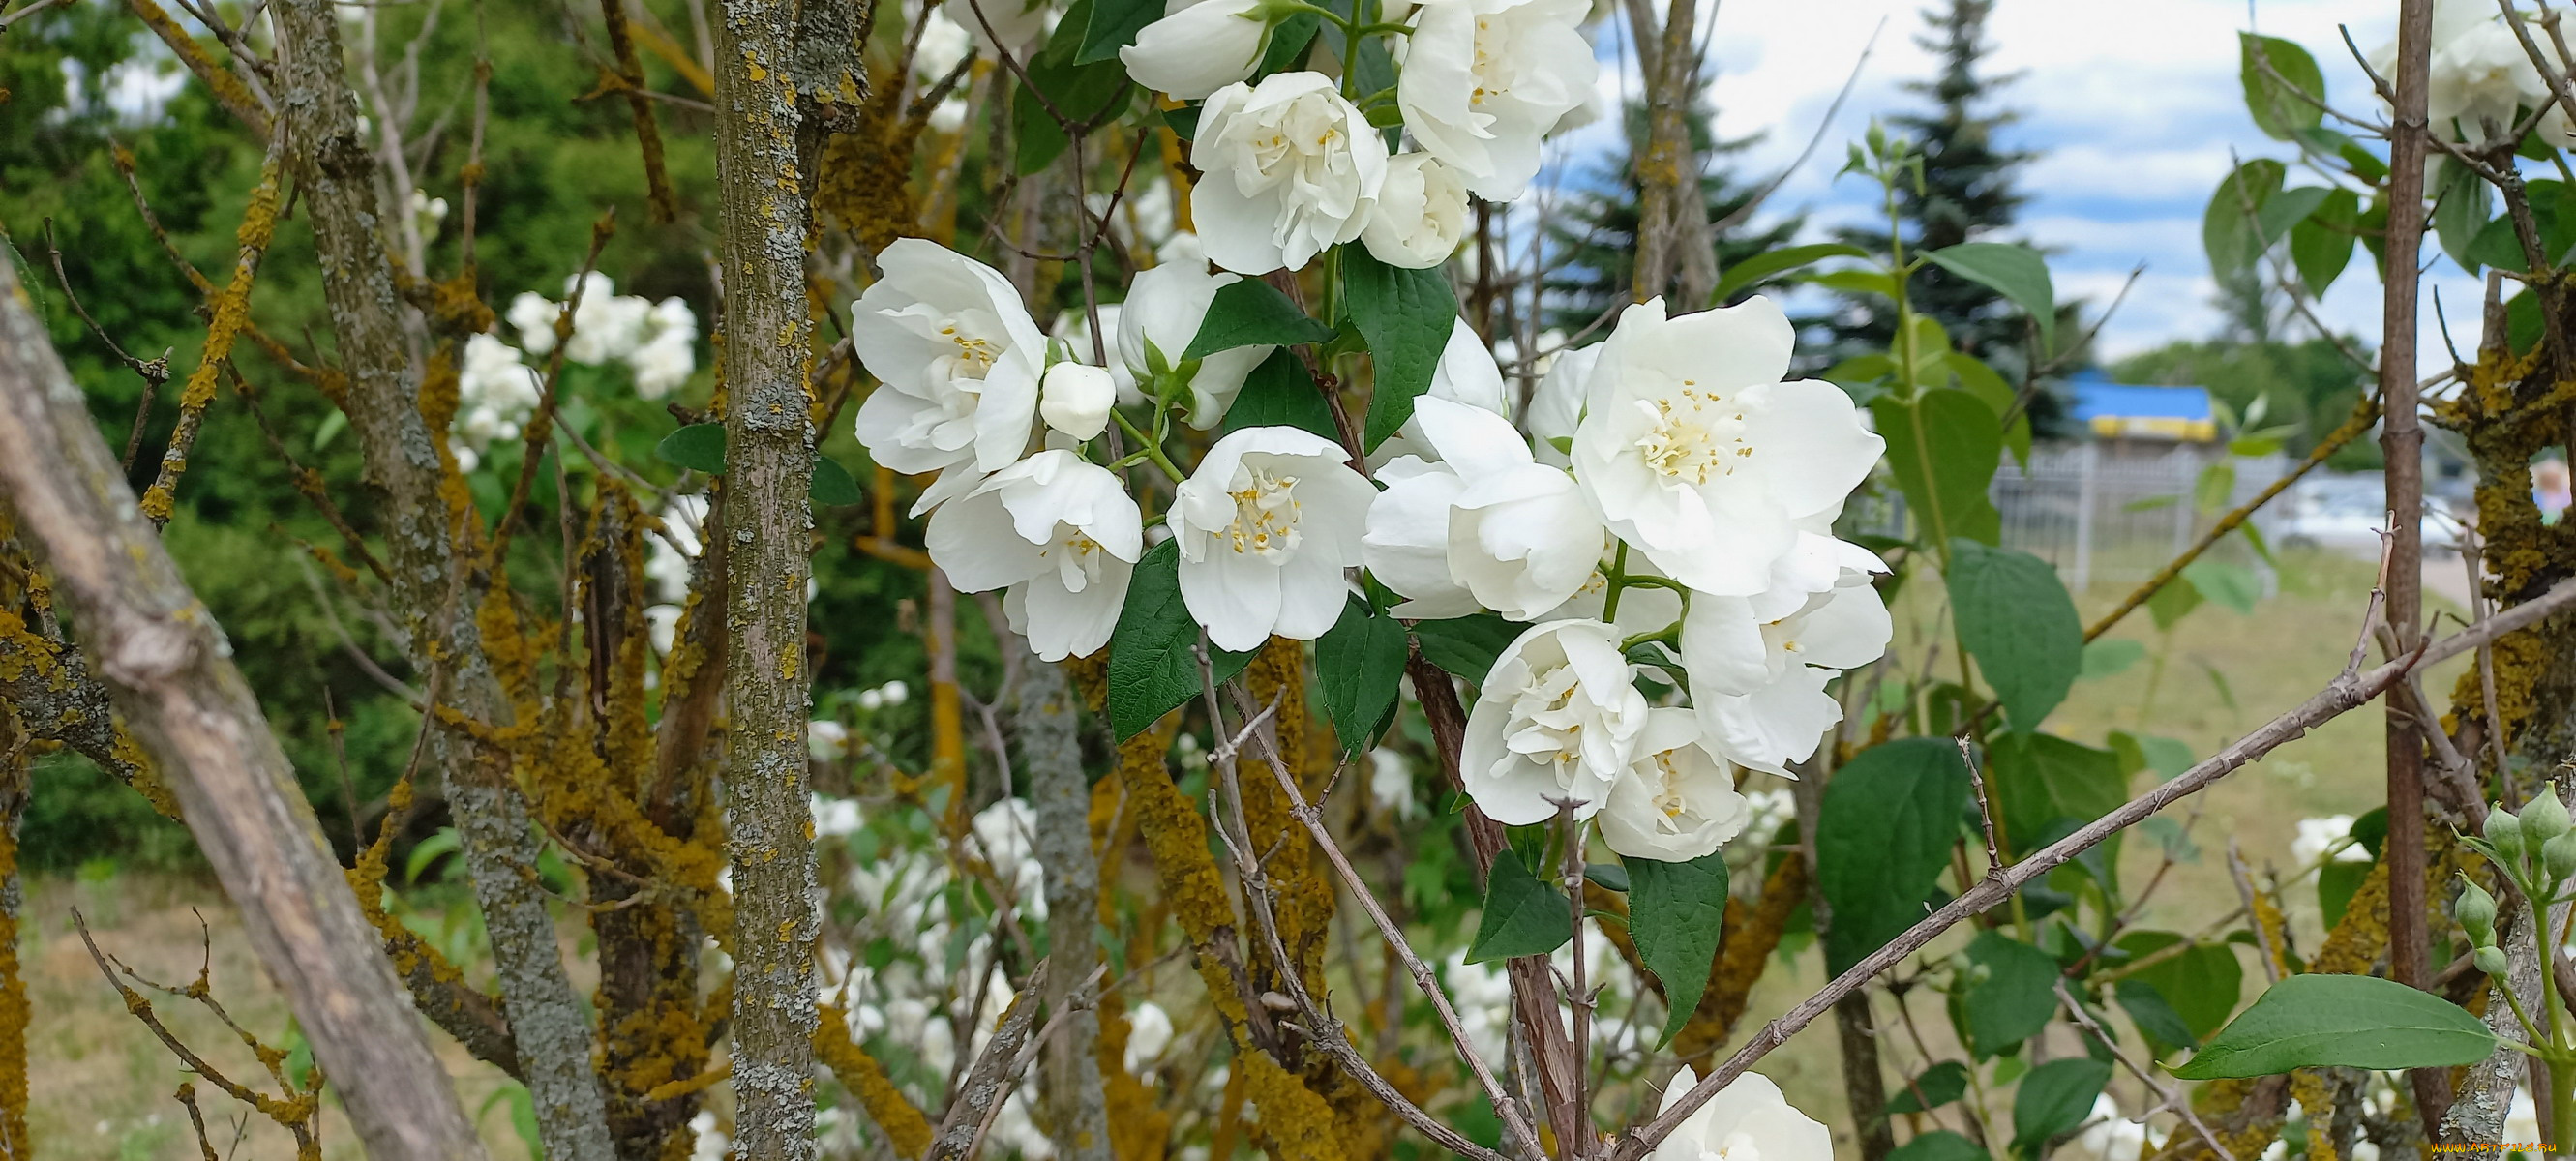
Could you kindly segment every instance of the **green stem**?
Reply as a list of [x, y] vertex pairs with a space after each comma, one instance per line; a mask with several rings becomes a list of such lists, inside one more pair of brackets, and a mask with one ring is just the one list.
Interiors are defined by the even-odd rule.
[[1157, 441], [1141, 430], [1122, 413], [1113, 410], [1111, 414], [1122, 429], [1140, 444], [1139, 451], [1155, 464], [1176, 484], [1188, 479], [1186, 474], [1180, 471], [1164, 452]]
[[1615, 623], [1623, 591], [1629, 582], [1626, 572], [1629, 548], [1625, 541], [1620, 541], [1617, 546], [1612, 564], [1607, 576], [1608, 585], [1602, 619], [1607, 623]]

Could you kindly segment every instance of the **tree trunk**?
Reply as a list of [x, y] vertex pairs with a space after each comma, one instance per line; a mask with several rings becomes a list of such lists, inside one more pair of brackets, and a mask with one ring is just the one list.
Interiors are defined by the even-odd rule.
[[227, 892], [239, 905], [252, 943], [330, 1076], [370, 1156], [380, 1161], [448, 1161], [484, 1154], [365, 917], [224, 639], [145, 520], [120, 468], [87, 414], [85, 400], [51, 347], [11, 269], [0, 263], [0, 485], [42, 554], [83, 631], [84, 647], [146, 748], [176, 788], [187, 821]]
[[799, 102], [792, 75], [795, 5], [782, 0], [737, 0], [719, 7], [716, 33], [719, 180], [725, 364], [726, 499], [723, 525], [732, 577], [726, 607], [732, 654], [724, 684], [729, 720], [725, 791], [736, 921], [732, 1032], [738, 1156], [749, 1161], [810, 1158], [815, 1155], [812, 1036], [819, 1020], [811, 951], [818, 924], [808, 897], [815, 887], [807, 748], [806, 592], [811, 534], [809, 496], [815, 450], [807, 378], [811, 357], [804, 266], [809, 218], [808, 186], [798, 167]]
[[1029, 657], [1023, 663], [1019, 690], [1018, 733], [1035, 819], [1035, 852], [1045, 869], [1050, 968], [1045, 991], [1050, 1012], [1062, 1014], [1064, 1025], [1047, 1044], [1044, 1072], [1050, 1133], [1062, 1161], [1110, 1161], [1109, 1140], [1101, 1066], [1095, 1047], [1101, 1030], [1097, 1008], [1066, 1009], [1100, 960], [1095, 936], [1100, 874], [1092, 851], [1089, 821], [1090, 791], [1083, 769], [1078, 734], [1079, 708], [1068, 677], [1060, 665]]

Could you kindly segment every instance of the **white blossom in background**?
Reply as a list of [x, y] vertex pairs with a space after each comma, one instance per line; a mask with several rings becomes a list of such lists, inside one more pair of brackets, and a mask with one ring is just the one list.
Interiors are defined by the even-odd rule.
[[[836, 761], [848, 753], [850, 736], [847, 727], [840, 722], [829, 719], [816, 719], [809, 721], [807, 737], [809, 756], [818, 763]], [[822, 813], [818, 798], [817, 814]]]
[[1527, 424], [1536, 445], [1535, 453], [1540, 462], [1560, 467], [1572, 467], [1571, 444], [1584, 414], [1587, 388], [1594, 367], [1606, 344], [1599, 344], [1562, 351], [1547, 344], [1543, 338], [1539, 346], [1547, 365], [1541, 371], [1530, 401]]
[[1034, 831], [1036, 826], [1034, 810], [1024, 798], [1005, 798], [982, 810], [971, 820], [970, 829], [976, 853], [982, 856], [1013, 892], [1015, 905], [1022, 914], [1041, 920], [1046, 919], [1047, 907], [1043, 889], [1044, 866], [1035, 855]]
[[892, 242], [881, 255], [882, 276], [854, 304], [851, 327], [858, 358], [881, 383], [857, 410], [854, 432], [879, 465], [904, 473], [940, 472], [911, 509], [916, 516], [972, 489], [983, 476], [1014, 464], [1028, 445], [1036, 413], [1046, 343], [1009, 282], [989, 267], [931, 242], [907, 238]]
[[1108, 369], [1067, 361], [1048, 368], [1041, 379], [1040, 416], [1050, 429], [1081, 443], [1097, 437], [1107, 428], [1118, 393], [1114, 378]]
[[1147, 1075], [1160, 1063], [1174, 1036], [1174, 1025], [1167, 1011], [1151, 1000], [1138, 1003], [1128, 1014], [1129, 1028], [1123, 1063], [1128, 1072], [1141, 1078]]
[[519, 438], [523, 426], [540, 401], [540, 386], [535, 369], [524, 364], [520, 352], [491, 334], [471, 335], [464, 344], [458, 375], [458, 407], [450, 427], [450, 445], [464, 471], [474, 470], [481, 452], [495, 442]]
[[1441, 980], [1467, 1032], [1471, 1047], [1489, 1063], [1506, 1061], [1513, 1008], [1510, 982], [1500, 963], [1465, 963], [1463, 948], [1449, 956], [1441, 966]]
[[[2476, 142], [2487, 138], [2486, 120], [2508, 132], [2517, 122], [2517, 107], [2541, 108], [2552, 96], [2547, 83], [2494, 4], [2471, 0], [2435, 0], [2432, 6], [2429, 68], [2426, 95], [2428, 121], [2436, 130], [2450, 133], [2455, 139]], [[2384, 78], [2394, 78], [2398, 46], [2393, 39], [2369, 54], [2370, 65]], [[2562, 112], [2555, 127], [2563, 132], [2565, 125]]]
[[[675, 643], [677, 625], [684, 612], [681, 606], [674, 604], [653, 604], [644, 610], [649, 639], [655, 652], [659, 655], [667, 656]], [[647, 674], [648, 681], [657, 680], [658, 674]]]
[[[1704, 1161], [1733, 1158], [1766, 1161], [1830, 1161], [1834, 1157], [1830, 1130], [1789, 1104], [1774, 1081], [1759, 1073], [1744, 1072], [1690, 1115], [1657, 1148], [1650, 1161]], [[1658, 1113], [1671, 1110], [1698, 1081], [1697, 1073], [1686, 1064], [1668, 1084]]]
[[1459, 765], [1465, 790], [1487, 816], [1506, 825], [1529, 825], [1555, 817], [1559, 800], [1575, 802], [1575, 818], [1588, 819], [1605, 803], [1614, 782], [1627, 773], [1648, 720], [1648, 703], [1636, 688], [1616, 630], [1597, 621], [1556, 621], [1531, 627], [1502, 652], [1483, 682], [1467, 723]]
[[1839, 508], [1877, 462], [1885, 443], [1862, 424], [1857, 406], [1838, 386], [1814, 380], [1784, 382], [1794, 331], [1776, 303], [1758, 296], [1741, 305], [1667, 319], [1660, 298], [1627, 308], [1588, 375], [1586, 411], [1572, 441], [1573, 470], [1611, 530], [1671, 576], [1697, 591], [1746, 596], [1769, 589], [1778, 559], [1798, 546], [1803, 524]]
[[1047, 450], [997, 472], [967, 494], [940, 507], [931, 518], [926, 536], [927, 551], [961, 593], [1006, 589], [1005, 604], [1013, 629], [1026, 635], [1031, 649], [1047, 662], [1093, 653], [1106, 644], [1117, 622], [1136, 562], [1143, 552], [1140, 510], [1116, 475], [1068, 450]]
[[702, 533], [709, 510], [707, 497], [701, 493], [674, 495], [661, 513], [662, 533], [647, 538], [644, 571], [660, 602], [676, 605], [685, 600], [688, 594], [692, 563], [702, 550]]
[[1387, 172], [1388, 153], [1383, 139], [1326, 76], [1304, 71], [1274, 74], [1256, 85], [1232, 84], [1217, 91], [1204, 104], [1189, 159], [1204, 175], [1191, 191], [1191, 213], [1210, 261], [1246, 276], [1302, 267], [1326, 248], [1358, 238]]
[[[588, 366], [619, 364], [630, 370], [639, 397], [658, 401], [684, 383], [696, 369], [695, 344], [698, 333], [694, 311], [676, 296], [657, 303], [641, 297], [616, 295], [612, 279], [595, 271], [566, 279], [566, 302], [578, 287], [581, 300], [571, 320], [575, 331], [563, 350], [566, 360]], [[561, 304], [532, 291], [515, 295], [504, 316], [528, 353], [540, 356], [552, 353]]]
[[432, 237], [449, 213], [449, 205], [444, 198], [432, 198], [423, 190], [413, 189], [410, 199], [410, 208], [416, 230], [425, 238]]
[[1597, 819], [1604, 842], [1622, 857], [1684, 863], [1711, 854], [1743, 832], [1752, 815], [1751, 804], [1735, 788], [1732, 767], [1703, 748], [1696, 714], [1685, 708], [1654, 708], [1635, 746], [1635, 757], [1626, 775], [1615, 782]]
[[613, 280], [595, 271], [566, 279], [566, 301], [573, 297], [577, 287], [580, 301], [573, 310], [573, 332], [563, 351], [568, 360], [585, 365], [600, 365], [626, 356], [643, 343], [653, 307], [649, 300], [615, 294]]
[[1137, 34], [1136, 42], [1118, 51], [1136, 83], [1183, 101], [1202, 100], [1225, 86], [1247, 80], [1260, 63], [1266, 27], [1260, 12], [1261, 0], [1168, 0], [1162, 17], [1148, 24]]
[[976, 48], [972, 34], [943, 7], [934, 7], [926, 14], [913, 59], [913, 75], [924, 84], [935, 84], [956, 68]]
[[1395, 815], [1399, 820], [1410, 820], [1421, 812], [1413, 791], [1413, 774], [1411, 762], [1400, 752], [1388, 746], [1380, 746], [1370, 752], [1370, 777], [1368, 785], [1371, 800], [1379, 810]]
[[976, 46], [989, 57], [999, 49], [1012, 51], [1015, 55], [1047, 32], [1053, 22], [1054, 13], [1045, 0], [949, 0], [950, 18], [965, 29]]
[[2292, 861], [2302, 867], [2319, 862], [2331, 851], [2335, 862], [2369, 862], [2373, 860], [2367, 848], [2352, 838], [2351, 831], [2356, 818], [2346, 813], [2331, 816], [2301, 819], [2297, 824], [2297, 833], [2291, 847]]
[[1241, 428], [1210, 447], [1191, 477], [1177, 486], [1168, 522], [1179, 545], [1179, 587], [1188, 610], [1219, 649], [1251, 650], [1273, 635], [1306, 641], [1320, 636], [1340, 618], [1349, 590], [1345, 570], [1362, 562], [1361, 538], [1376, 488], [1351, 467], [1341, 446], [1291, 426]]
[[1391, 157], [1380, 193], [1360, 238], [1370, 254], [1381, 262], [1398, 268], [1421, 269], [1439, 266], [1455, 253], [1466, 233], [1469, 210], [1468, 191], [1456, 172], [1428, 153], [1412, 152]]
[[1604, 546], [1602, 525], [1565, 471], [1537, 464], [1508, 421], [1492, 411], [1427, 395], [1418, 398], [1411, 426], [1439, 458], [1433, 464], [1409, 456], [1402, 467], [1388, 466], [1389, 489], [1370, 513], [1363, 555], [1379, 580], [1411, 600], [1398, 616], [1456, 616], [1485, 607], [1514, 620], [1536, 620], [1571, 599], [1593, 575]]
[[552, 351], [555, 339], [553, 328], [559, 312], [559, 305], [534, 291], [524, 291], [514, 296], [504, 315], [504, 320], [518, 333], [521, 346], [530, 354], [543, 355]]
[[[1142, 392], [1150, 392], [1159, 374], [1180, 374], [1188, 346], [1194, 341], [1219, 290], [1241, 280], [1235, 273], [1209, 273], [1202, 264], [1162, 264], [1135, 274], [1115, 322], [1117, 356], [1131, 382]], [[1190, 395], [1184, 403], [1189, 424], [1202, 431], [1215, 428], [1240, 392], [1248, 375], [1276, 348], [1262, 345], [1233, 348], [1206, 356], [1186, 376]], [[1109, 328], [1111, 320], [1104, 314], [1102, 325]]]
[[2070, 1161], [2139, 1161], [2146, 1147], [2146, 1127], [2123, 1117], [2116, 1101], [2108, 1093], [2096, 1097], [2088, 1117], [2089, 1123], [2052, 1154]]
[[684, 300], [672, 296], [653, 306], [647, 315], [646, 338], [625, 357], [633, 373], [637, 395], [648, 400], [661, 400], [687, 381], [696, 369], [695, 346], [698, 332], [695, 315]]
[[812, 798], [812, 814], [815, 837], [844, 837], [856, 833], [865, 822], [858, 801], [815, 794]]
[[1586, 0], [1425, 0], [1415, 8], [1412, 35], [1396, 38], [1402, 66], [1397, 85], [1397, 100], [1407, 131], [1428, 151], [1456, 169], [1467, 188], [1488, 200], [1505, 201], [1520, 197], [1540, 168], [1542, 138], [1570, 111], [1582, 105], [1595, 87], [1599, 67], [1579, 27], [1591, 10]]
[[690, 1119], [689, 1127], [695, 1137], [691, 1161], [725, 1161], [730, 1145], [728, 1136], [720, 1131], [714, 1113], [702, 1109]]

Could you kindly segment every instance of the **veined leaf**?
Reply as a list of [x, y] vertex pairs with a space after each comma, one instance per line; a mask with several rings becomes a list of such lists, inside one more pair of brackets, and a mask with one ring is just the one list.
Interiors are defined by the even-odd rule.
[[2032, 731], [2062, 701], [2082, 667], [2083, 627], [2070, 597], [2051, 566], [2026, 552], [1988, 547], [1970, 539], [1953, 540], [1947, 579], [1954, 617], [1962, 642], [2002, 704], [2007, 721], [2016, 731]]
[[1345, 246], [1339, 251], [1351, 322], [1367, 343], [1376, 377], [1365, 425], [1365, 447], [1373, 449], [1411, 418], [1415, 398], [1427, 389], [1458, 318], [1457, 305], [1444, 273], [1437, 268], [1418, 270], [1391, 267], [1374, 259], [1363, 246]]
[[2302, 974], [2280, 980], [2173, 1074], [2186, 1079], [2263, 1076], [2314, 1067], [2349, 1067], [2380, 1071], [2466, 1065], [2485, 1059], [2497, 1049], [2497, 1039], [2478, 1018], [2444, 998], [2392, 981], [2369, 976], [2334, 974]]
[[1242, 278], [1217, 290], [1199, 329], [1182, 356], [1185, 360], [1202, 358], [1226, 350], [1255, 345], [1285, 346], [1326, 341], [1334, 335], [1332, 329], [1305, 314], [1288, 296], [1263, 279]]
[[1631, 858], [1624, 863], [1629, 877], [1630, 930], [1645, 966], [1662, 982], [1668, 1002], [1668, 1014], [1657, 1044], [1668, 1042], [1692, 1016], [1714, 968], [1728, 892], [1728, 869], [1721, 851], [1684, 863]]
[[1477, 933], [1464, 959], [1469, 963], [1547, 954], [1571, 940], [1573, 926], [1567, 895], [1532, 875], [1514, 850], [1507, 847], [1499, 852], [1492, 866]]
[[1317, 677], [1325, 706], [1343, 752], [1350, 753], [1364, 747], [1372, 733], [1394, 708], [1407, 655], [1407, 632], [1402, 623], [1390, 616], [1373, 614], [1364, 601], [1348, 601], [1343, 617], [1317, 641]]

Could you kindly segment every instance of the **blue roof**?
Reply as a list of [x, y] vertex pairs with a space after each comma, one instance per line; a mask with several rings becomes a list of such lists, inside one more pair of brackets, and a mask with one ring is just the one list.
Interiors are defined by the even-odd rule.
[[2198, 386], [2156, 386], [2113, 383], [2095, 371], [2070, 378], [2068, 385], [2074, 397], [2073, 418], [2086, 423], [2098, 418], [2127, 419], [2168, 419], [2206, 422], [2215, 418], [2208, 390]]

